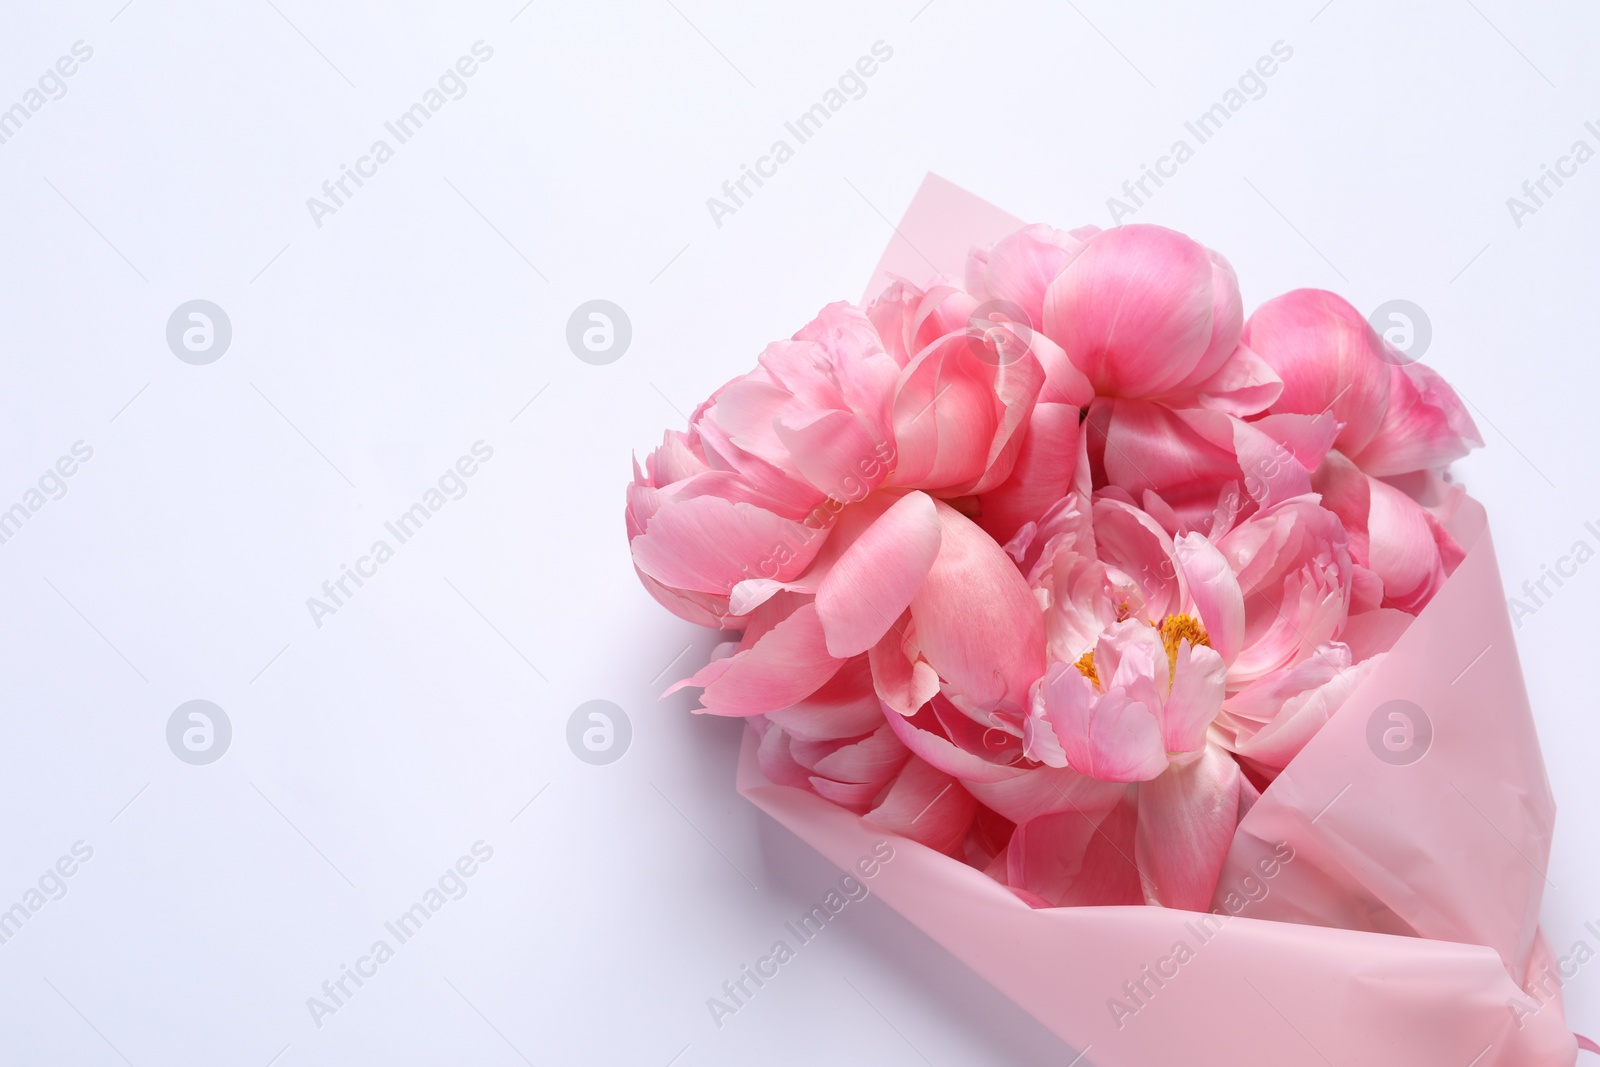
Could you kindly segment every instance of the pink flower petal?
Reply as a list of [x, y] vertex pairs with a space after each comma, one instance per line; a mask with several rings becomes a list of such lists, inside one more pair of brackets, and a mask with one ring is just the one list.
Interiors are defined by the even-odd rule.
[[1060, 346], [1103, 396], [1157, 396], [1177, 386], [1197, 367], [1211, 344], [1214, 321], [1213, 264], [1204, 248], [1182, 234], [1156, 226], [1132, 224], [1097, 234], [1049, 286], [1044, 307], [1044, 332]]
[[976, 801], [956, 780], [919, 759], [912, 759], [906, 765], [884, 798], [866, 817], [867, 821], [892, 832], [902, 834], [943, 853], [953, 854], [966, 835], [977, 808]]
[[939, 552], [942, 525], [933, 502], [927, 495], [916, 491], [899, 499], [844, 551], [817, 588], [816, 607], [827, 637], [828, 653], [843, 659], [869, 650], [894, 625], [916, 594]]
[[1055, 403], [1039, 403], [1033, 409], [1027, 430], [1009, 477], [1005, 482], [980, 496], [981, 515], [976, 520], [998, 542], [1005, 543], [1026, 523], [1038, 519], [1071, 489], [1079, 450], [1080, 412], [1075, 406]]
[[1209, 745], [1200, 758], [1140, 785], [1135, 854], [1148, 904], [1194, 911], [1208, 910], [1236, 828], [1241, 776], [1237, 764], [1223, 749]]
[[630, 543], [637, 567], [665, 585], [687, 591], [726, 595], [742, 579], [762, 576], [786, 581], [800, 574], [819, 550], [823, 540], [818, 531], [746, 503], [731, 502], [713, 495], [666, 503], [651, 517], [647, 529]]
[[969, 519], [941, 501], [936, 503], [943, 533], [936, 560], [909, 606], [921, 652], [949, 685], [974, 705], [989, 708], [1005, 703], [1018, 710], [1027, 706], [1028, 689], [1044, 670], [1044, 625], [1039, 606], [1022, 574], [1000, 546]]
[[1422, 507], [1404, 493], [1380, 479], [1372, 478], [1370, 482], [1371, 499], [1369, 525], [1371, 536], [1370, 565], [1383, 581], [1386, 605], [1416, 614], [1447, 577], [1434, 525]]
[[1168, 759], [1155, 709], [1131, 700], [1120, 690], [1101, 695], [1071, 664], [1056, 664], [1046, 675], [1041, 687], [1042, 713], [1050, 723], [1072, 769], [1098, 780], [1123, 782], [1154, 779], [1167, 768]]
[[1380, 477], [1441, 468], [1484, 442], [1459, 397], [1437, 373], [1422, 363], [1391, 367], [1390, 401], [1383, 420], [1371, 441], [1351, 458], [1369, 474]]
[[1342, 425], [1335, 446], [1350, 455], [1370, 442], [1384, 415], [1390, 392], [1389, 364], [1383, 357], [1383, 343], [1360, 313], [1339, 295], [1320, 290], [1300, 289], [1269, 300], [1252, 314], [1244, 329], [1243, 341], [1281, 377], [1284, 389], [1269, 410], [1314, 415], [1329, 410]]
[[1180, 645], [1162, 718], [1162, 740], [1168, 753], [1189, 753], [1197, 751], [1204, 746], [1208, 728], [1222, 709], [1227, 667], [1216, 650], [1203, 646], [1194, 647], [1184, 640]]
[[836, 673], [844, 661], [827, 653], [822, 628], [814, 604], [804, 604], [749, 647], [724, 660], [716, 661], [683, 684], [705, 686], [701, 699], [704, 710], [717, 714], [743, 716], [779, 711], [814, 693]]
[[1245, 609], [1243, 595], [1234, 572], [1223, 555], [1209, 539], [1197, 533], [1191, 533], [1175, 540], [1175, 555], [1185, 579], [1188, 594], [1212, 645], [1226, 662], [1231, 662], [1242, 650], [1245, 632]]

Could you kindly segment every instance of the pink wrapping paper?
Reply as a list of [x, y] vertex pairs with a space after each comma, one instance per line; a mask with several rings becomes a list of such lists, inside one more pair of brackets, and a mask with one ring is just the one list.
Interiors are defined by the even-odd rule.
[[[1542, 1003], [1518, 986], [1552, 962], [1537, 923], [1555, 815], [1482, 507], [1463, 497], [1449, 523], [1467, 557], [1404, 635], [1240, 822], [1210, 914], [1153, 907], [1032, 908], [978, 870], [885, 830], [804, 790], [771, 784], [758, 769], [755, 734], [747, 733], [737, 775], [740, 792], [844, 869], [887, 838], [897, 853], [872, 882], [882, 898], [1081, 1053], [1080, 1067], [1147, 1067], [1158, 1064], [1573, 1067], [1578, 1044], [1565, 1023], [1558, 991]], [[898, 276], [923, 285], [939, 272], [959, 279], [967, 251], [1018, 228], [1020, 221], [931, 174], [915, 198], [868, 287], [869, 296]]]

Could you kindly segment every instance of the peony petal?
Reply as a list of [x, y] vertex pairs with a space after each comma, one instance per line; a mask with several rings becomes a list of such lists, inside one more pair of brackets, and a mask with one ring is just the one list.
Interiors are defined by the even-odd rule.
[[1042, 328], [1045, 295], [1049, 285], [1072, 258], [1082, 250], [1086, 241], [1098, 231], [1092, 228], [1068, 232], [1037, 224], [1028, 226], [1001, 239], [985, 254], [968, 259], [968, 289], [981, 300], [1006, 302], [1021, 308], [1030, 318], [1029, 324], [1035, 331]]
[[1458, 396], [1436, 372], [1421, 363], [1390, 367], [1391, 384], [1389, 405], [1373, 439], [1351, 458], [1368, 473], [1380, 477], [1440, 468], [1483, 444], [1482, 437]]
[[1243, 341], [1281, 377], [1284, 389], [1269, 410], [1313, 415], [1330, 410], [1342, 426], [1335, 446], [1350, 455], [1370, 442], [1384, 415], [1390, 392], [1389, 364], [1384, 358], [1383, 342], [1360, 313], [1338, 294], [1303, 288], [1269, 300], [1254, 312], [1244, 328]]
[[1043, 713], [1052, 727], [1072, 769], [1099, 780], [1120, 782], [1154, 779], [1166, 769], [1169, 761], [1162, 740], [1160, 724], [1152, 708], [1129, 699], [1120, 689], [1101, 695], [1073, 665], [1056, 663], [1046, 675], [1041, 686]]
[[859, 656], [850, 660], [820, 688], [789, 707], [769, 713], [765, 717], [797, 739], [805, 741], [831, 740], [862, 736], [883, 725], [883, 714], [873, 683], [868, 657]]
[[820, 583], [816, 596], [816, 607], [824, 629], [829, 653], [841, 659], [866, 652], [894, 626], [920, 587], [939, 552], [942, 525], [932, 499], [919, 491], [901, 497], [845, 550]]
[[1435, 527], [1424, 509], [1407, 495], [1380, 479], [1370, 478], [1369, 482], [1371, 497], [1369, 527], [1371, 536], [1370, 565], [1383, 581], [1385, 597], [1384, 606], [1397, 608], [1416, 614], [1444, 581], [1446, 575]]
[[1200, 758], [1140, 785], [1135, 852], [1147, 903], [1192, 911], [1208, 910], [1236, 828], [1241, 776], [1234, 759], [1217, 746], [1208, 746]]
[[884, 798], [866, 817], [867, 821], [889, 831], [911, 838], [940, 852], [952, 855], [965, 836], [977, 809], [976, 801], [956, 780], [919, 759], [912, 759], [901, 772]]
[[814, 605], [808, 603], [800, 607], [749, 647], [726, 660], [715, 661], [685, 684], [705, 686], [701, 699], [704, 710], [717, 714], [741, 716], [779, 711], [814, 693], [836, 673], [844, 661], [827, 653], [821, 624]]
[[1221, 440], [1207, 439], [1192, 420], [1159, 404], [1137, 400], [1097, 400], [1090, 410], [1087, 437], [1092, 457], [1098, 444], [1105, 481], [1139, 496], [1146, 490], [1157, 492], [1181, 515], [1192, 509], [1209, 515], [1224, 487], [1241, 481], [1239, 462], [1233, 448], [1231, 426]]
[[775, 419], [774, 432], [788, 453], [786, 466], [829, 499], [845, 502], [860, 501], [879, 486], [889, 476], [890, 468], [885, 461], [893, 454], [891, 445], [858, 416], [850, 412], [836, 411], [788, 415]]
[[667, 586], [686, 591], [726, 595], [741, 580], [758, 576], [786, 581], [800, 574], [819, 550], [824, 539], [819, 531], [746, 503], [729, 501], [713, 495], [666, 503], [652, 516], [644, 533], [631, 542], [634, 560], [639, 569]]
[[894, 399], [893, 422], [897, 456], [893, 484], [917, 488], [940, 489], [975, 479], [981, 474], [998, 424], [997, 403], [990, 381], [990, 370], [975, 356], [965, 335], [946, 336], [915, 357], [904, 371]]
[[841, 746], [814, 762], [811, 768], [816, 774], [838, 782], [873, 783], [880, 787], [888, 782], [912, 756], [885, 722], [872, 733], [852, 743]]
[[1097, 234], [1049, 286], [1044, 305], [1044, 333], [1057, 343], [1103, 396], [1156, 396], [1177, 386], [1196, 368], [1211, 344], [1214, 320], [1213, 265], [1204, 247], [1181, 234], [1157, 226], [1130, 224]]
[[1242, 417], [1254, 415], [1269, 408], [1281, 395], [1283, 384], [1277, 373], [1251, 349], [1241, 344], [1215, 374], [1193, 387], [1194, 401], [1200, 406]]
[[935, 502], [943, 530], [937, 558], [910, 605], [921, 652], [949, 685], [972, 704], [986, 708], [1004, 703], [1019, 710], [1027, 706], [1028, 690], [1044, 668], [1044, 623], [1039, 607], [1025, 579], [1005, 551], [973, 522], [943, 502]]
[[1191, 646], [1186, 639], [1180, 643], [1172, 675], [1171, 687], [1162, 714], [1162, 741], [1168, 753], [1189, 753], [1197, 751], [1204, 746], [1208, 728], [1222, 709], [1227, 669], [1221, 657], [1213, 648]]
[[1070, 490], [1074, 479], [1079, 448], [1080, 412], [1075, 406], [1055, 403], [1039, 403], [1033, 408], [1028, 427], [1010, 474], [1004, 483], [980, 495], [981, 512], [977, 523], [998, 542], [1005, 543], [1025, 524], [1038, 519]]
[[1188, 594], [1213, 647], [1218, 651], [1225, 663], [1231, 663], [1242, 650], [1245, 632], [1245, 611], [1243, 595], [1234, 572], [1221, 552], [1210, 540], [1197, 533], [1190, 533], [1175, 541], [1175, 556], [1185, 579]]

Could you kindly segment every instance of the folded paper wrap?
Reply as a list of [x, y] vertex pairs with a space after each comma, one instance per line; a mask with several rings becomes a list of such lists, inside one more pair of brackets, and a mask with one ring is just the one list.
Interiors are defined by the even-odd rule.
[[[1578, 1043], [1565, 1024], [1558, 983], [1543, 979], [1555, 964], [1537, 926], [1555, 815], [1483, 510], [1458, 492], [1446, 522], [1467, 556], [1425, 609], [1240, 821], [1210, 914], [1155, 907], [1034, 908], [977, 869], [879, 827], [804, 790], [772, 784], [761, 774], [754, 732], [747, 733], [737, 776], [740, 792], [842, 868], [888, 836], [898, 857], [873, 883], [881, 898], [1074, 1047], [1080, 1067], [1141, 1067], [1170, 1063], [1392, 1067], [1573, 1067]], [[1016, 230], [1020, 221], [930, 174], [901, 223], [868, 288], [869, 297], [898, 276], [922, 286], [939, 273], [960, 278], [967, 251]]]

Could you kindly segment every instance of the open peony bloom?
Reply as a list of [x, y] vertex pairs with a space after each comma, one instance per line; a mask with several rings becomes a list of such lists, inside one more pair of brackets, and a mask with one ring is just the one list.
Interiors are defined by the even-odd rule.
[[625, 512], [633, 563], [649, 593], [685, 620], [739, 633], [707, 664], [671, 688], [699, 687], [702, 710], [749, 720], [764, 772], [983, 870], [1035, 906], [1144, 903], [1207, 910], [1239, 818], [1315, 735], [1463, 558], [1443, 523], [1455, 498], [1441, 471], [1481, 441], [1463, 403], [1433, 370], [1401, 359], [1341, 297], [1302, 289], [1268, 301], [1246, 320], [1235, 274], [1224, 258], [1184, 235], [1154, 225], [1102, 230], [1027, 226], [970, 255], [961, 280], [897, 281], [864, 308], [834, 303], [714, 394], [635, 469]]

